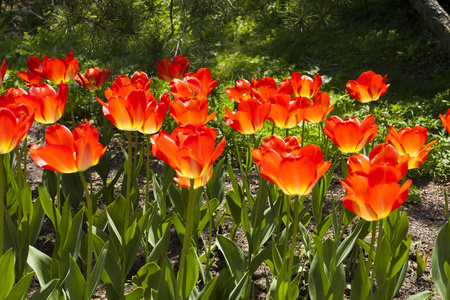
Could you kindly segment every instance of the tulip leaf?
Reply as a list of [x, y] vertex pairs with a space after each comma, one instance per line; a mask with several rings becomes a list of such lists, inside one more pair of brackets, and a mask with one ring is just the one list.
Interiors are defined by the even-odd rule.
[[151, 289], [157, 289], [158, 287], [157, 282], [160, 277], [161, 273], [161, 269], [155, 262], [150, 262], [141, 267], [135, 276], [133, 276], [132, 281], [135, 286], [144, 288], [144, 293], [145, 299], [150, 299]]
[[177, 282], [171, 264], [166, 255], [163, 258], [161, 264], [161, 276], [159, 277], [158, 288], [157, 290], [158, 294], [158, 299], [173, 300], [178, 299], [177, 290]]
[[233, 168], [232, 167], [230, 163], [227, 163], [227, 170], [228, 176], [231, 182], [233, 189], [240, 199], [244, 198], [244, 193], [242, 188], [238, 183], [235, 177]]
[[47, 300], [51, 294], [52, 294], [55, 289], [55, 288], [59, 282], [59, 279], [53, 279], [47, 283], [43, 285], [31, 296], [29, 300]]
[[214, 167], [213, 173], [206, 186], [207, 187], [206, 191], [209, 199], [218, 199], [218, 200], [220, 204], [223, 200], [225, 192], [225, 172], [223, 166], [224, 160], [225, 162], [225, 157], [218, 162], [217, 163]]
[[185, 264], [184, 265], [180, 265], [180, 269], [177, 275], [177, 284], [180, 290], [181, 296], [180, 294], [182, 300], [188, 299], [192, 291], [195, 287], [198, 279], [199, 273], [199, 265], [197, 261], [197, 256], [195, 248], [190, 248], [184, 260]]
[[[137, 300], [142, 299], [142, 295], [144, 294], [144, 289], [138, 287], [123, 297], [122, 299], [127, 300]], [[149, 297], [148, 299], [150, 299]]]
[[[249, 271], [245, 272], [240, 280], [236, 286], [232, 291], [228, 298], [229, 300], [240, 299], [246, 288], [249, 280]], [[294, 299], [296, 298], [291, 298]]]
[[48, 256], [39, 250], [32, 246], [29, 246], [29, 255], [27, 259], [27, 262], [31, 268], [35, 271], [39, 281], [40, 285], [43, 286], [50, 282], [51, 278], [51, 272], [50, 274], [51, 267], [51, 263], [52, 259]]
[[33, 279], [35, 273], [34, 272], [30, 272], [20, 279], [18, 283], [14, 285], [14, 286], [7, 296], [4, 300], [12, 300], [23, 299], [27, 299], [27, 295]]
[[239, 281], [242, 277], [244, 273], [247, 268], [247, 261], [243, 252], [234, 242], [227, 238], [221, 235], [217, 235], [217, 243], [219, 248], [223, 254], [229, 267], [231, 272], [235, 277], [235, 281]]
[[110, 165], [107, 158], [106, 159], [106, 155], [103, 155], [99, 160], [98, 164], [94, 166], [93, 167], [93, 168], [98, 174], [102, 180], [104, 186], [108, 185], [107, 184], [107, 181], [110, 170]]
[[86, 288], [86, 283], [84, 278], [77, 264], [70, 254], [70, 266], [65, 283], [66, 291], [70, 299], [86, 299], [84, 296]]
[[233, 220], [235, 227], [238, 227], [241, 223], [241, 208], [242, 210], [241, 203], [241, 199], [235, 190], [231, 190], [226, 193], [226, 200], [225, 204], [228, 212]]
[[426, 291], [413, 295], [407, 298], [406, 300], [426, 300], [430, 298], [433, 294], [433, 292], [429, 291]]
[[216, 281], [217, 283], [218, 275], [217, 277], [213, 277], [206, 285], [198, 295], [196, 299], [197, 300], [207, 300], [212, 298], [211, 296], [216, 286]]
[[100, 252], [98, 256], [97, 261], [92, 271], [90, 281], [88, 284], [86, 291], [87, 295], [86, 294], [86, 299], [91, 299], [92, 296], [100, 280], [102, 272], [103, 272], [105, 263], [107, 261], [105, 260], [107, 253], [109, 244], [107, 241], [103, 247]]
[[[165, 253], [166, 253], [170, 243], [170, 230], [165, 230], [163, 237], [159, 240], [150, 253], [149, 258], [148, 257], [149, 262], [157, 262], [161, 256]], [[176, 219], [178, 219], [177, 216]]]
[[[200, 220], [196, 230], [198, 236], [202, 233], [207, 223], [209, 223], [210, 219], [210, 215], [212, 216], [220, 204], [219, 200], [215, 198], [209, 200], [209, 205], [207, 204], [203, 206], [200, 210]], [[211, 227], [214, 224], [210, 224]]]
[[56, 230], [60, 229], [59, 228], [59, 225], [61, 221], [61, 216], [57, 210], [57, 209], [48, 195], [46, 191], [43, 187], [39, 186], [38, 185], [39, 197], [40, 201], [44, 210], [46, 214], [52, 222], [52, 223]]
[[[61, 191], [64, 196], [69, 202], [72, 208], [76, 209], [83, 200], [84, 189], [79, 174], [75, 173], [69, 174], [62, 174], [61, 183]], [[94, 207], [94, 212], [96, 209]], [[96, 202], [95, 205], [96, 208]]]
[[336, 257], [335, 266], [337, 266], [341, 264], [348, 255], [353, 248], [356, 241], [361, 231], [365, 221], [362, 220], [357, 223], [353, 230], [351, 234], [345, 238], [345, 239], [339, 246], [337, 250]]
[[4, 299], [8, 295], [12, 288], [14, 284], [15, 277], [14, 262], [14, 257], [13, 250], [11, 249], [6, 252], [0, 257], [0, 269], [2, 273], [2, 280], [0, 280], [0, 299]]

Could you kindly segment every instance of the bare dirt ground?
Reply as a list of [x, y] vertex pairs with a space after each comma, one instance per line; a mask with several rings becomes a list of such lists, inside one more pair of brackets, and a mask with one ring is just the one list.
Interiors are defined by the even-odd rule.
[[[434, 291], [433, 296], [429, 299], [442, 299], [437, 293], [431, 278], [431, 254], [428, 259], [427, 266], [421, 278], [417, 278], [416, 271], [417, 267], [416, 258], [416, 249], [422, 257], [432, 251], [439, 231], [446, 221], [446, 217], [444, 205], [444, 189], [448, 189], [448, 183], [436, 183], [426, 178], [412, 178], [413, 184], [418, 190], [415, 197], [416, 201], [411, 201], [404, 204], [401, 209], [407, 213], [410, 224], [409, 233], [412, 237], [412, 242], [406, 278], [402, 287], [395, 299], [406, 299], [410, 296], [425, 291]], [[49, 255], [52, 254], [55, 233], [50, 221], [45, 219], [39, 238], [34, 246]], [[263, 264], [252, 277], [256, 299], [266, 299], [266, 286], [266, 276], [271, 273], [267, 266]], [[36, 166], [29, 157], [27, 178], [31, 185], [33, 196], [37, 197], [37, 188], [41, 183], [42, 169]], [[171, 243], [168, 255], [176, 270], [181, 250], [181, 244], [173, 228]], [[123, 164], [122, 150], [114, 140], [108, 147], [107, 153], [118, 153], [110, 160], [112, 172]], [[43, 139], [44, 126], [34, 123], [29, 135], [29, 146], [39, 140]], [[215, 277], [227, 264], [220, 252], [215, 250], [216, 260], [212, 271]], [[346, 192], [335, 177], [330, 192], [334, 194], [336, 201], [340, 201]], [[152, 157], [150, 164], [153, 171], [157, 173], [162, 173], [162, 161]], [[104, 287], [101, 282], [94, 296], [94, 299], [107, 299]], [[131, 273], [136, 272], [145, 262], [140, 252]], [[237, 245], [246, 250], [247, 245], [243, 234], [238, 234]], [[232, 222], [224, 222], [220, 228], [221, 234], [227, 235]], [[28, 295], [30, 295], [40, 286], [36, 278]], [[129, 291], [134, 288], [130, 285], [124, 290]], [[208, 232], [205, 232], [203, 238], [208, 239]], [[96, 182], [102, 183], [97, 176]], [[251, 179], [255, 181], [257, 177]]]

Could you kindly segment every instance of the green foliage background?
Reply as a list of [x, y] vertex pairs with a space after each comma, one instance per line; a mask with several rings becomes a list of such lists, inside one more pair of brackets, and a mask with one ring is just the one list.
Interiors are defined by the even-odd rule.
[[[227, 136], [229, 148], [235, 143], [244, 145], [245, 137], [228, 128], [223, 120], [223, 107], [233, 108], [233, 103], [225, 96], [225, 88], [234, 86], [236, 79], [271, 76], [279, 82], [294, 71], [312, 76], [319, 71], [324, 82], [321, 90], [329, 93], [335, 105], [334, 114], [344, 117], [352, 116], [365, 117], [368, 107], [349, 98], [344, 87], [348, 80], [357, 78], [363, 71], [372, 70], [382, 75], [388, 74], [387, 81], [391, 86], [386, 94], [375, 105], [375, 116], [380, 130], [377, 142], [381, 142], [389, 126], [427, 126], [431, 139], [439, 139], [431, 151], [428, 160], [416, 173], [442, 179], [450, 175], [448, 135], [439, 121], [439, 114], [445, 114], [449, 107], [450, 76], [448, 56], [408, 0], [322, 0], [318, 1], [292, 0], [269, 1], [265, 0], [157, 0], [135, 1], [124, 0], [96, 1], [79, 0], [51, 1], [40, 0], [32, 1], [2, 0], [0, 7], [0, 58], [8, 61], [8, 71], [4, 84], [5, 88], [24, 85], [15, 74], [19, 70], [24, 70], [29, 56], [41, 57], [44, 53], [53, 57], [62, 57], [73, 51], [80, 64], [80, 73], [91, 67], [110, 67], [112, 75], [105, 87], [119, 74], [130, 74], [139, 69], [155, 77], [157, 60], [183, 53], [192, 61], [191, 71], [207, 66], [215, 78], [219, 77], [218, 86], [210, 97], [210, 107], [218, 113], [211, 125], [217, 128], [220, 134]], [[91, 115], [95, 120], [101, 114], [100, 107], [89, 92], [83, 90], [74, 83], [71, 87], [71, 96], [76, 102], [75, 108], [79, 119]], [[154, 78], [151, 89], [156, 96], [168, 90], [168, 85]], [[269, 126], [260, 135], [267, 135], [270, 130]], [[312, 130], [307, 137], [314, 139], [315, 134]]]

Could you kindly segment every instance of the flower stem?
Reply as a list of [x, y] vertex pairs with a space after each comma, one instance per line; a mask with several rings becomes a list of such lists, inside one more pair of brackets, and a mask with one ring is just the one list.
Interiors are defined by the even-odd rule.
[[[187, 272], [185, 264], [186, 256], [188, 252], [191, 247], [191, 243], [193, 227], [194, 219], [194, 187], [195, 179], [190, 178], [190, 183], [189, 194], [186, 213], [186, 225], [183, 243], [182, 248], [181, 259], [179, 267], [179, 271], [183, 272]], [[179, 290], [179, 296], [181, 291], [181, 284], [178, 288]]]
[[291, 245], [289, 258], [288, 271], [288, 280], [290, 281], [293, 265], [294, 252], [298, 230], [298, 224], [299, 220], [298, 216], [299, 212], [298, 213], [299, 207], [299, 195], [295, 195], [294, 198], [294, 220], [293, 224], [294, 228], [293, 229], [293, 233], [291, 241]]
[[[367, 263], [366, 265], [365, 276], [362, 278], [369, 278], [371, 264], [373, 253], [374, 248], [375, 240], [377, 225], [378, 221], [373, 221], [372, 224], [372, 231], [371, 242], [369, 250]], [[370, 282], [364, 281], [362, 293], [362, 298], [364, 299], [368, 299], [367, 294], [372, 287], [373, 286], [369, 286]]]
[[23, 209], [21, 193], [22, 191], [22, 183], [23, 177], [22, 173], [21, 160], [21, 155], [20, 155], [18, 147], [15, 148], [16, 159], [17, 157], [18, 175], [18, 223], [19, 225], [22, 219], [22, 213]]
[[303, 149], [304, 143], [305, 137], [304, 139], [305, 132], [305, 125], [306, 121], [304, 119], [302, 122], [302, 126], [301, 141], [301, 146]]
[[209, 198], [204, 187], [203, 188], [203, 192], [205, 196], [208, 207], [209, 215], [209, 227], [208, 242], [208, 246], [206, 258], [207, 262], [206, 260], [207, 271], [209, 272], [209, 268], [211, 249], [212, 235], [212, 231], [214, 227], [212, 213], [211, 207], [210, 203]]
[[375, 272], [381, 251], [379, 251], [379, 248], [381, 244], [381, 241], [383, 229], [383, 220], [380, 220], [379, 225], [377, 241], [376, 253], [374, 262], [373, 269], [371, 276], [370, 283], [370, 287], [372, 287], [374, 282], [374, 278]]
[[5, 205], [5, 183], [4, 164], [3, 166], [4, 158], [4, 154], [0, 154], [0, 258], [3, 254], [4, 230], [4, 225]]
[[61, 212], [61, 203], [60, 192], [60, 188], [61, 174], [60, 172], [56, 172], [57, 180], [56, 186], [57, 190], [56, 200], [57, 204], [57, 209], [60, 214]]
[[[145, 194], [143, 212], [145, 214], [149, 208], [149, 194], [150, 174], [150, 170], [149, 166], [150, 162], [150, 135], [147, 135], [146, 152], [146, 183]], [[145, 260], [147, 264], [149, 262], [148, 251], [148, 236], [149, 230], [145, 230], [144, 241], [144, 248]]]
[[87, 246], [86, 269], [86, 286], [88, 287], [90, 283], [91, 270], [92, 258], [92, 243], [93, 245], [92, 238], [92, 219], [93, 221], [92, 212], [92, 204], [86, 181], [83, 172], [79, 172], [80, 177], [83, 185], [86, 196], [86, 203], [87, 209], [86, 213], [88, 225], [87, 232]]
[[126, 203], [125, 222], [125, 232], [128, 227], [129, 223], [129, 218], [131, 203], [131, 196], [130, 198], [131, 192], [131, 186], [132, 166], [132, 135], [131, 131], [127, 131], [128, 139], [128, 165], [127, 184], [126, 195], [126, 199], [127, 205]]
[[75, 126], [74, 114], [73, 109], [72, 101], [73, 100], [69, 99], [69, 103], [71, 116], [72, 123], [71, 130], [72, 131], [74, 130]]

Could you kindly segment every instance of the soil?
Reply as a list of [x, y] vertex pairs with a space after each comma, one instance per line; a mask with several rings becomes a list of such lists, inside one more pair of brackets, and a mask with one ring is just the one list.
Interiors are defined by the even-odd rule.
[[[395, 299], [406, 299], [410, 296], [425, 291], [433, 291], [434, 295], [430, 299], [442, 299], [437, 293], [431, 278], [431, 254], [428, 258], [426, 268], [422, 276], [418, 279], [417, 274], [416, 250], [422, 257], [432, 252], [438, 233], [446, 221], [446, 217], [444, 205], [444, 189], [448, 189], [448, 183], [438, 183], [426, 178], [412, 178], [413, 184], [417, 189], [414, 193], [413, 201], [406, 202], [401, 208], [408, 216], [410, 224], [409, 233], [412, 239], [407, 272], [405, 280]], [[34, 246], [45, 253], [51, 256], [53, 250], [55, 231], [50, 221], [46, 218], [37, 242]], [[266, 278], [270, 271], [264, 263], [255, 273], [252, 278], [255, 295], [255, 299], [266, 299]], [[115, 173], [124, 161], [121, 149], [117, 139], [113, 139], [108, 146], [107, 155], [110, 162], [111, 174]], [[42, 169], [38, 167], [28, 157], [27, 178], [30, 183], [34, 198], [38, 196], [37, 187], [41, 185]], [[168, 256], [176, 271], [178, 266], [181, 249], [181, 244], [174, 229], [172, 227], [171, 240]], [[43, 140], [45, 128], [40, 124], [35, 123], [29, 133], [29, 146], [38, 141]], [[336, 178], [334, 178], [329, 193], [330, 202], [332, 193], [338, 203], [345, 194], [345, 190]], [[226, 268], [226, 262], [220, 251], [216, 250], [213, 254], [215, 255], [215, 262], [212, 270], [213, 276], [217, 276], [221, 269]], [[151, 169], [160, 176], [163, 170], [163, 166], [160, 160], [153, 157], [150, 162]], [[92, 299], [107, 299], [105, 289], [101, 281]], [[242, 229], [236, 233], [238, 247], [242, 249], [248, 248]], [[229, 230], [233, 227], [231, 220], [227, 220], [219, 227], [219, 233], [223, 235], [229, 235]], [[134, 275], [145, 262], [141, 251], [129, 276]], [[28, 295], [30, 295], [40, 287], [36, 277]], [[101, 181], [98, 175], [93, 172], [94, 185], [101, 186]], [[256, 187], [257, 176], [250, 178], [252, 186]], [[206, 242], [208, 238], [208, 225], [202, 237]], [[124, 290], [131, 291], [134, 287], [130, 283]], [[231, 189], [231, 184], [227, 182], [227, 189]], [[213, 232], [213, 243], [216, 232]], [[225, 210], [221, 205], [220, 209]], [[255, 194], [257, 190], [252, 190]]]

